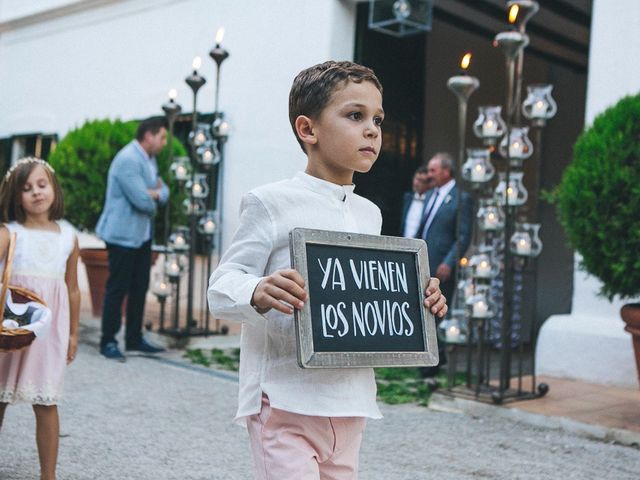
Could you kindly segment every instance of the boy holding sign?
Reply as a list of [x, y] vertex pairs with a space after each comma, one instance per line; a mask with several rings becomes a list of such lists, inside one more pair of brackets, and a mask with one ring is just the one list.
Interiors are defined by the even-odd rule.
[[[296, 227], [380, 235], [382, 220], [380, 210], [371, 202], [355, 194], [352, 179], [354, 172], [368, 172], [378, 156], [382, 141], [382, 86], [372, 70], [354, 63], [330, 61], [302, 70], [294, 80], [289, 97], [290, 121], [297, 139], [308, 158], [307, 168], [290, 179], [256, 188], [242, 199], [240, 224], [232, 243], [210, 280], [207, 299], [214, 316], [242, 322], [239, 405], [236, 420], [246, 420], [251, 442], [257, 479], [357, 479], [358, 455], [366, 418], [382, 418], [376, 403], [376, 387], [373, 369], [301, 369], [297, 363], [293, 311], [302, 308], [307, 298], [304, 279], [297, 271], [290, 269], [289, 232]], [[424, 303], [439, 318], [447, 313], [446, 299], [440, 293], [438, 280], [432, 278], [426, 288]]]

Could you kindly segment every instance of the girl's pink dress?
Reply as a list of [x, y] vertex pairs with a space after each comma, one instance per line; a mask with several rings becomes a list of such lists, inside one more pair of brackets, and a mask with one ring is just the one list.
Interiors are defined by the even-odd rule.
[[[18, 233], [10, 283], [27, 288], [41, 296], [47, 303], [52, 312], [52, 323], [48, 334], [43, 338], [36, 338], [29, 347], [16, 352], [0, 353], [0, 402], [7, 403], [24, 402], [40, 405], [55, 405], [59, 403], [62, 395], [68, 345], [70, 324], [68, 290], [65, 281], [66, 263], [75, 243], [75, 230], [68, 222], [58, 221], [60, 233], [26, 228], [15, 222], [6, 225], [9, 230]], [[0, 273], [4, 268], [4, 262], [0, 262]]]

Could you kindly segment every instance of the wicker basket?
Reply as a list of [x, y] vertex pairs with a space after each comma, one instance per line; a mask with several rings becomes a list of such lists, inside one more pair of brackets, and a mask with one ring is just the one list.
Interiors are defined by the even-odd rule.
[[[25, 303], [30, 301], [34, 301], [46, 306], [46, 302], [36, 294], [27, 289], [21, 287], [8, 285], [10, 278], [16, 242], [16, 233], [11, 233], [9, 246], [2, 278], [2, 286], [0, 289], [0, 320], [4, 320], [7, 290], [11, 290], [12, 299], [14, 303]], [[16, 351], [29, 346], [35, 338], [35, 334], [31, 331], [23, 328], [7, 329], [2, 327], [2, 321], [0, 321], [0, 352], [9, 352]]]

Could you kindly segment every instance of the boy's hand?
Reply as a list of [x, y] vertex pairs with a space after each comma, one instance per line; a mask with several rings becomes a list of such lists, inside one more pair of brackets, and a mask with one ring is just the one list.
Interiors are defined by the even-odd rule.
[[448, 308], [445, 296], [441, 292], [439, 286], [440, 282], [439, 278], [431, 277], [425, 291], [425, 295], [424, 304], [426, 308], [430, 308], [430, 310], [436, 317], [442, 318], [446, 315]]
[[290, 269], [277, 271], [261, 280], [254, 291], [251, 301], [251, 305], [254, 306], [259, 313], [263, 314], [273, 308], [285, 314], [293, 314], [295, 308], [302, 309], [307, 298], [307, 294], [304, 289], [305, 283], [303, 278], [296, 270]]

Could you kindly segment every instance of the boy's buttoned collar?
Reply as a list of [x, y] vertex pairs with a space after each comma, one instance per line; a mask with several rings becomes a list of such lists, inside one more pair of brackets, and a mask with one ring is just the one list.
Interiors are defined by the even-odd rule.
[[345, 185], [338, 185], [310, 175], [304, 172], [298, 172], [294, 178], [302, 183], [306, 187], [315, 192], [325, 196], [329, 196], [335, 198], [340, 201], [344, 201], [349, 195], [353, 194], [355, 188], [355, 184]]

